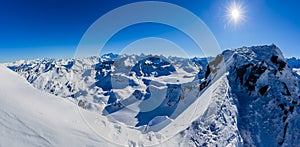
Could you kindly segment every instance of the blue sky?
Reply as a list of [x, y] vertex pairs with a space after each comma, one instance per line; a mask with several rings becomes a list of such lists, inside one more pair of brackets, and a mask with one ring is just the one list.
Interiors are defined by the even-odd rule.
[[[42, 0], [0, 0], [0, 62], [12, 61], [21, 59], [44, 58], [42, 57], [57, 58], [70, 58], [74, 56], [78, 44], [82, 36], [92, 23], [104, 14], [120, 6], [137, 1], [113, 0]], [[228, 24], [227, 9], [234, 0], [163, 0], [163, 1], [176, 4], [191, 11], [204, 21], [213, 33], [218, 41], [221, 48], [224, 49], [246, 46], [269, 44], [274, 43], [282, 50], [285, 56], [289, 57], [294, 56], [299, 57], [300, 53], [299, 41], [300, 39], [300, 9], [298, 8], [300, 2], [296, 0], [255, 0], [247, 1], [240, 0], [236, 2], [242, 5], [245, 19], [237, 23], [236, 25]], [[174, 38], [175, 29], [170, 28], [157, 24], [143, 24], [132, 26], [121, 31], [114, 36], [109, 44], [114, 44], [114, 47], [123, 46], [140, 37], [150, 37], [170, 35]], [[134, 31], [139, 33], [132, 33], [132, 29]], [[110, 49], [114, 51], [115, 47]]]

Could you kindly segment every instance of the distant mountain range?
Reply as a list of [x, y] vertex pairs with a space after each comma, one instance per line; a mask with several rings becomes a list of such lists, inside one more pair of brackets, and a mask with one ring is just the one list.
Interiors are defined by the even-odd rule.
[[[221, 54], [214, 58], [190, 58], [168, 57], [152, 55], [125, 55], [107, 54], [100, 57], [92, 57], [80, 59], [68, 59], [64, 60], [44, 59], [6, 63], [4, 65], [17, 73], [36, 88], [46, 92], [71, 101], [84, 111], [95, 112], [107, 126], [112, 135], [103, 136], [105, 139], [119, 145], [137, 146], [141, 145], [186, 146], [298, 146], [300, 138], [300, 96], [299, 92], [300, 78], [300, 59], [293, 58], [285, 59], [279, 48], [274, 45], [244, 47], [225, 51]], [[49, 139], [51, 144], [60, 145], [54, 139]], [[139, 138], [129, 137], [137, 134], [145, 138]], [[11, 94], [2, 92], [0, 97]], [[56, 115], [71, 115], [62, 112]], [[24, 94], [24, 99], [31, 95]], [[86, 140], [87, 144], [94, 144]], [[105, 118], [110, 118], [108, 122]], [[0, 124], [4, 120], [0, 119]], [[41, 127], [40, 131], [45, 130]], [[4, 70], [0, 72], [8, 72]], [[95, 123], [91, 121], [87, 123]]]

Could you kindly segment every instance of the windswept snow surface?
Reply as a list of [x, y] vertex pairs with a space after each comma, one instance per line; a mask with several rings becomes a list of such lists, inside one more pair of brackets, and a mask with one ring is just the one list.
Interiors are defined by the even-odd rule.
[[[111, 145], [100, 139], [86, 124], [83, 120], [78, 110], [78, 107], [66, 99], [60, 98], [38, 90], [34, 88], [25, 80], [18, 75], [2, 65], [0, 67], [0, 134], [0, 146], [104, 146]], [[99, 115], [93, 112], [81, 111], [85, 115]]]

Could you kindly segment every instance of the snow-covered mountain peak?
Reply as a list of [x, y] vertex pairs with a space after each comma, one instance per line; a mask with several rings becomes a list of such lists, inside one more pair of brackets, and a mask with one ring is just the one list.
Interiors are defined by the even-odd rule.
[[268, 46], [269, 45], [265, 45], [263, 46], [259, 46], [245, 47], [228, 50], [224, 51], [223, 54], [227, 60], [228, 59], [230, 58], [227, 56], [233, 56], [234, 60], [237, 61], [236, 64], [236, 66], [240, 66], [246, 63], [253, 62], [259, 62], [264, 61], [269, 62], [272, 56], [277, 56], [276, 58], [279, 60], [284, 60], [284, 58], [281, 51], [280, 50], [276, 45], [272, 45]]
[[240, 119], [239, 126], [246, 145], [256, 144], [257, 145], [269, 145], [273, 146], [282, 145], [292, 145], [291, 140], [294, 140], [293, 136], [299, 136], [299, 132], [295, 133], [291, 128], [299, 127], [299, 113], [298, 82], [292, 71], [288, 66], [286, 60], [279, 49], [274, 45], [269, 46], [261, 46], [235, 49], [223, 52], [223, 54], [227, 63], [227, 70], [229, 73], [228, 77], [230, 85], [238, 99]]

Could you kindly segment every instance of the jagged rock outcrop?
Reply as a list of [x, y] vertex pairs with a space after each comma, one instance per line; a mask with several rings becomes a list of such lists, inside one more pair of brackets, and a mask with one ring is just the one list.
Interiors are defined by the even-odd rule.
[[269, 46], [246, 47], [225, 51], [223, 54], [228, 66], [228, 77], [230, 86], [237, 98], [238, 102], [238, 110], [240, 118], [238, 126], [246, 146], [256, 145], [257, 146], [296, 146], [296, 143], [300, 136], [300, 132], [292, 130], [299, 128], [300, 119], [299, 118], [299, 105], [300, 101], [298, 97], [297, 79], [287, 65], [287, 63], [280, 50], [274, 45]]

